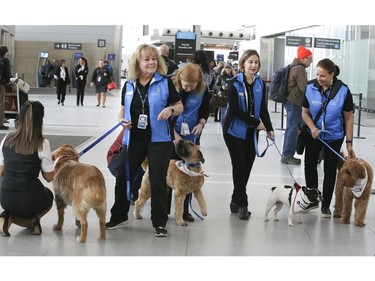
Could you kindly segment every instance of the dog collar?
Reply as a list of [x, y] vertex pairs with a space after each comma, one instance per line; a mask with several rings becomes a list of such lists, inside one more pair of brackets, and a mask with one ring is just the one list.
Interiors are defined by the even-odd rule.
[[193, 168], [200, 166], [201, 166], [202, 163], [200, 162], [195, 162], [193, 163], [187, 162], [184, 160], [182, 160], [182, 161], [186, 167], [190, 167]]
[[355, 185], [351, 188], [350, 189], [355, 197], [357, 198], [361, 197], [362, 194], [365, 189], [366, 186], [368, 182], [368, 176], [366, 168], [365, 169], [365, 178], [362, 179], [358, 179]]
[[[176, 161], [175, 163], [178, 169], [184, 173], [188, 175], [193, 177], [200, 176], [204, 176], [208, 177], [209, 176], [205, 174], [204, 171], [198, 172], [192, 171], [188, 168], [190, 168], [193, 166], [189, 165], [193, 163], [189, 163], [180, 160], [181, 161]], [[199, 166], [202, 164], [199, 162], [198, 161], [199, 165], [194, 166]]]

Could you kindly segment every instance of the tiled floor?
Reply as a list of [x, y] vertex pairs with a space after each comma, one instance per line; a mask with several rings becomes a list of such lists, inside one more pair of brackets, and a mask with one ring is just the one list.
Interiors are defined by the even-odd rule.
[[[29, 235], [28, 231], [13, 225], [10, 230], [12, 236], [8, 238], [0, 237], [0, 247], [1, 263], [5, 262], [10, 265], [19, 262], [20, 256], [34, 257], [26, 260], [32, 265], [37, 266], [41, 262], [59, 270], [60, 259], [36, 259], [36, 257], [48, 257], [64, 256], [63, 262], [68, 262], [79, 271], [88, 270], [91, 266], [88, 258], [76, 260], [71, 256], [90, 257], [102, 257], [94, 260], [94, 264], [102, 268], [99, 273], [91, 267], [94, 276], [98, 276], [139, 275], [139, 270], [143, 271], [144, 276], [161, 276], [156, 280], [176, 279], [175, 272], [169, 272], [172, 268], [180, 274], [179, 280], [196, 278], [196, 270], [222, 278], [244, 278], [240, 273], [252, 275], [257, 271], [266, 276], [275, 274], [277, 278], [279, 271], [288, 276], [290, 272], [308, 273], [319, 279], [320, 270], [338, 260], [326, 259], [330, 257], [351, 257], [337, 267], [346, 272], [345, 263], [356, 263], [352, 266], [367, 267], [368, 258], [364, 260], [357, 257], [374, 256], [375, 250], [375, 200], [372, 194], [368, 209], [365, 228], [360, 228], [353, 225], [342, 225], [339, 219], [321, 219], [319, 208], [303, 215], [303, 224], [296, 224], [293, 228], [287, 225], [287, 207], [282, 208], [279, 221], [264, 221], [264, 210], [271, 187], [294, 183], [291, 175], [297, 182], [304, 185], [303, 166], [289, 166], [290, 174], [286, 166], [280, 163], [280, 156], [276, 148], [271, 146], [264, 157], [256, 159], [247, 189], [249, 198], [249, 210], [253, 213], [249, 221], [240, 221], [236, 215], [230, 214], [229, 203], [232, 190], [231, 167], [229, 155], [223, 141], [220, 123], [215, 123], [211, 117], [203, 133], [201, 140], [201, 148], [206, 160], [204, 170], [210, 176], [205, 180], [204, 191], [208, 206], [208, 215], [203, 221], [198, 218], [186, 227], [177, 226], [172, 213], [167, 225], [168, 238], [155, 238], [151, 224], [149, 202], [143, 210], [144, 220], [133, 220], [132, 207], [129, 214], [131, 221], [127, 226], [113, 230], [107, 230], [107, 240], [103, 242], [96, 239], [98, 235], [98, 221], [94, 212], [89, 212], [89, 226], [87, 243], [82, 245], [74, 241], [77, 232], [71, 208], [66, 209], [66, 219], [62, 232], [53, 231], [52, 226], [56, 221], [57, 215], [54, 207], [42, 220], [43, 234], [37, 237]], [[68, 95], [64, 107], [57, 105], [54, 89], [32, 90], [28, 98], [41, 101], [45, 106], [44, 134], [52, 135], [95, 136], [78, 147], [78, 152], [82, 150], [117, 124], [117, 117], [120, 101], [120, 90], [115, 90], [108, 94], [106, 108], [96, 107], [96, 98], [89, 88], [83, 107], [75, 105], [75, 94]], [[114, 179], [106, 167], [106, 153], [110, 145], [117, 135], [117, 130], [110, 135], [82, 156], [81, 162], [96, 165], [104, 173], [107, 189], [108, 219], [114, 196]], [[361, 135], [366, 138], [354, 139], [354, 145], [357, 156], [365, 158], [375, 167], [375, 128], [361, 128]], [[270, 103], [271, 118], [276, 129], [281, 127], [281, 112], [274, 112], [274, 104]], [[281, 150], [282, 146], [283, 130], [276, 130], [276, 145]], [[261, 135], [259, 146], [260, 150], [265, 147], [265, 135]], [[65, 278], [79, 277], [69, 272]], [[198, 211], [195, 199], [192, 207]], [[301, 260], [308, 262], [309, 266], [304, 265]], [[290, 257], [305, 257], [291, 260]], [[170, 258], [160, 260], [161, 256]], [[293, 262], [298, 268], [288, 263]], [[9, 260], [9, 256], [17, 257]], [[188, 258], [180, 259], [187, 256], [195, 259]], [[45, 184], [52, 188], [51, 184]]]

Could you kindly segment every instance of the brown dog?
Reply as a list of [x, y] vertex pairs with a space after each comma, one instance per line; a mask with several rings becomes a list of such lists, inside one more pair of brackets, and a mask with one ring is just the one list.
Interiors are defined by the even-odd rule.
[[105, 231], [106, 211], [106, 190], [104, 177], [99, 169], [95, 166], [79, 163], [79, 155], [75, 149], [69, 145], [63, 145], [52, 153], [52, 158], [55, 162], [55, 173], [53, 181], [55, 196], [55, 200], [58, 213], [58, 221], [53, 228], [55, 230], [61, 230], [64, 222], [64, 211], [67, 205], [71, 205], [76, 218], [79, 222], [81, 229], [81, 233], [76, 240], [81, 243], [85, 243], [87, 236], [87, 230], [88, 226], [87, 219], [87, 214], [91, 208], [95, 209], [96, 213], [99, 218], [100, 233], [98, 239], [102, 240], [106, 239]]
[[338, 173], [335, 192], [335, 204], [334, 217], [338, 218], [342, 218], [342, 224], [349, 224], [352, 210], [353, 201], [354, 199], [355, 217], [354, 225], [361, 227], [365, 226], [365, 218], [370, 195], [371, 193], [373, 177], [373, 171], [370, 165], [365, 160], [354, 157], [350, 158], [346, 158], [346, 161], [340, 161], [338, 168]]
[[[188, 224], [183, 220], [183, 205], [185, 198], [188, 193], [193, 193], [198, 202], [201, 214], [207, 217], [207, 209], [205, 200], [201, 189], [204, 183], [204, 175], [201, 164], [205, 161], [202, 153], [199, 149], [192, 141], [181, 140], [175, 145], [176, 152], [184, 161], [172, 160], [170, 161], [167, 175], [167, 183], [175, 192], [175, 218], [178, 225], [185, 226]], [[136, 200], [133, 213], [135, 218], [142, 219], [141, 208], [151, 196], [150, 186], [147, 161], [143, 161], [142, 167], [145, 169], [145, 173], [143, 177], [138, 199]]]

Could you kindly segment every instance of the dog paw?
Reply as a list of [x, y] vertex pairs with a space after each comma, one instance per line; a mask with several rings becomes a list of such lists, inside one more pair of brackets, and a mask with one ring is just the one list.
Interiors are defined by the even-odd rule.
[[106, 236], [104, 235], [105, 236], [100, 236], [99, 235], [98, 240], [106, 240]]
[[179, 226], [187, 226], [188, 225], [185, 221], [181, 220], [183, 221], [176, 221]]
[[294, 225], [295, 224], [292, 223], [288, 224], [288, 226], [293, 227]]
[[341, 222], [343, 223], [341, 224], [350, 224], [350, 221], [345, 219], [344, 221], [344, 218]]
[[334, 213], [333, 216], [335, 218], [341, 218], [341, 215], [339, 214]]
[[76, 237], [76, 242], [83, 243], [87, 242], [86, 241], [86, 239], [82, 238], [79, 236]]
[[359, 227], [364, 227], [365, 225], [365, 223], [361, 222], [355, 222], [354, 224]]
[[62, 225], [55, 224], [53, 227], [53, 230], [62, 230]]
[[201, 211], [201, 213], [203, 216], [207, 216], [207, 211]]
[[134, 218], [139, 219], [143, 219], [142, 215], [136, 212], [133, 212]]
[[274, 221], [279, 221], [279, 218], [274, 218]]

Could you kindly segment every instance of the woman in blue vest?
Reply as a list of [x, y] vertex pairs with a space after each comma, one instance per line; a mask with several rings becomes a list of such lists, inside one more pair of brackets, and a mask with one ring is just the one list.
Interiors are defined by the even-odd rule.
[[[305, 95], [302, 106], [302, 118], [309, 128], [312, 135], [308, 134], [306, 141], [305, 156], [305, 174], [306, 186], [312, 188], [318, 188], [318, 177], [317, 166], [320, 152], [323, 146], [324, 155], [323, 199], [321, 209], [322, 217], [327, 218], [331, 217], [330, 205], [335, 185], [338, 156], [320, 141], [319, 138], [325, 142], [335, 151], [339, 153], [345, 137], [346, 137], [346, 145], [349, 156], [355, 156], [352, 145], [354, 117], [353, 116], [353, 99], [350, 91], [347, 85], [343, 84], [337, 77], [339, 73], [339, 69], [330, 59], [323, 59], [317, 63], [316, 79], [309, 81], [305, 91]], [[333, 88], [337, 92], [333, 99], [326, 103]], [[313, 121], [321, 109], [325, 107], [315, 125]]]
[[248, 197], [246, 192], [246, 188], [252, 167], [256, 156], [255, 137], [258, 139], [259, 130], [266, 130], [268, 139], [274, 139], [274, 134], [267, 106], [266, 86], [264, 82], [258, 74], [261, 66], [260, 57], [257, 51], [251, 49], [244, 52], [239, 61], [239, 74], [232, 78], [228, 83], [227, 96], [228, 94], [228, 107], [224, 122], [223, 133], [224, 139], [230, 155], [232, 164], [232, 175], [234, 187], [231, 199], [230, 207], [231, 213], [238, 213], [241, 220], [248, 220], [251, 214], [248, 210]]
[[132, 183], [137, 175], [142, 163], [147, 156], [148, 159], [151, 191], [151, 220], [157, 237], [167, 237], [166, 223], [168, 219], [167, 208], [167, 195], [168, 191], [166, 181], [167, 171], [170, 158], [174, 149], [173, 140], [173, 128], [171, 123], [173, 115], [181, 114], [183, 107], [180, 98], [172, 81], [166, 77], [167, 68], [157, 49], [153, 45], [143, 44], [136, 49], [129, 63], [128, 79], [122, 90], [121, 107], [118, 117], [118, 121], [123, 121], [124, 133], [122, 142], [123, 148], [120, 154], [119, 165], [116, 172], [115, 201], [111, 211], [110, 221], [106, 223], [106, 229], [113, 229], [128, 223], [129, 199], [127, 195], [127, 181]]
[[[210, 101], [208, 89], [205, 83], [203, 73], [199, 65], [192, 63], [188, 63], [178, 70], [174, 79], [177, 91], [180, 93], [182, 102], [185, 110], [178, 116], [174, 127], [175, 141], [182, 139], [191, 141], [197, 144], [197, 140], [201, 134], [209, 116], [210, 110]], [[188, 194], [184, 202], [184, 208], [183, 219], [186, 221], [193, 222], [194, 218], [189, 212], [188, 204], [192, 194]], [[174, 152], [173, 159], [180, 159]]]
[[49, 188], [45, 187], [39, 178], [39, 173], [48, 182], [53, 181], [54, 169], [49, 141], [45, 139], [42, 132], [44, 111], [44, 107], [39, 101], [26, 101], [21, 108], [18, 125], [16, 130], [8, 134], [2, 141], [0, 147], [0, 174], [3, 176], [0, 190], [1, 205], [4, 210], [0, 215], [0, 234], [3, 236], [10, 236], [9, 227], [13, 224], [23, 227], [30, 228], [32, 235], [40, 235], [42, 231], [40, 220], [51, 208], [53, 204], [53, 193]]

